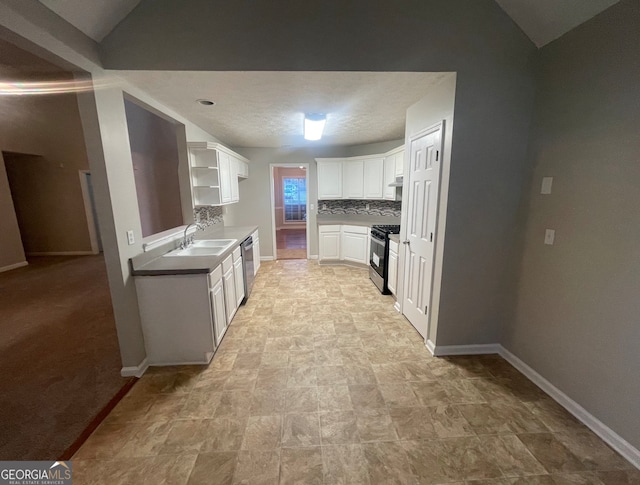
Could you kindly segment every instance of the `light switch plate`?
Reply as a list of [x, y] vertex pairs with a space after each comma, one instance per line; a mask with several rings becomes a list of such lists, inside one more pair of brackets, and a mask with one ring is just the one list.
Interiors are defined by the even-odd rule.
[[135, 242], [134, 230], [128, 230], [127, 233], [127, 240], [129, 245], [133, 245]]
[[551, 194], [552, 188], [553, 177], [543, 177], [542, 182], [541, 190], [541, 194], [545, 194], [546, 195]]
[[551, 229], [546, 229], [545, 234], [544, 244], [548, 245], [552, 245], [554, 244], [555, 234], [555, 230]]
[[314, 204], [310, 204], [310, 210], [314, 210], [315, 205]]

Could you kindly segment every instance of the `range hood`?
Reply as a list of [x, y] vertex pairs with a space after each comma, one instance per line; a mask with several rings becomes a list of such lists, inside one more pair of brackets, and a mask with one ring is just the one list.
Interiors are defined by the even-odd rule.
[[399, 176], [395, 178], [395, 181], [389, 184], [389, 187], [402, 187], [403, 185], [403, 176]]

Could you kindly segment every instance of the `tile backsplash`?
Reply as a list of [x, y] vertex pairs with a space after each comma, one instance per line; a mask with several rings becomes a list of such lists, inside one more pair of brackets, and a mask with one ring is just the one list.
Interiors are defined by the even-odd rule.
[[216, 224], [223, 224], [223, 208], [219, 206], [202, 206], [194, 209], [194, 220], [199, 223], [206, 227]]
[[401, 201], [371, 200], [318, 200], [318, 214], [353, 214], [379, 216], [387, 216], [400, 217], [401, 213]]

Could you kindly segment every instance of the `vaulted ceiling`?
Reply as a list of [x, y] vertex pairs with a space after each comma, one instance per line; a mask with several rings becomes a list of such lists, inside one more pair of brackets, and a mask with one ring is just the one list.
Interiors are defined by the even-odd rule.
[[[495, 0], [502, 8], [518, 25], [537, 47], [541, 47], [552, 41], [611, 6], [620, 0]], [[100, 42], [142, 1], [140, 0], [38, 0], [94, 40]]]

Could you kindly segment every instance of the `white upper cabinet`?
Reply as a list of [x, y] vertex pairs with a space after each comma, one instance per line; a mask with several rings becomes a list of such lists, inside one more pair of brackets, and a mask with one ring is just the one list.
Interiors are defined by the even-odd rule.
[[318, 200], [339, 199], [396, 200], [397, 189], [388, 187], [390, 183], [394, 182], [397, 175], [398, 169], [403, 170], [403, 147], [399, 147], [389, 152], [378, 155], [353, 157], [345, 159], [316, 159], [318, 170]]
[[342, 198], [342, 160], [332, 160], [330, 161], [318, 161], [317, 165], [318, 179], [318, 200], [334, 199], [338, 199]]
[[233, 152], [220, 144], [207, 142], [188, 142], [193, 206], [214, 205], [221, 205], [239, 202], [239, 192], [238, 177], [248, 178], [248, 160]]
[[384, 162], [384, 158], [376, 158], [364, 160], [364, 199], [382, 199], [384, 194], [383, 190]]
[[364, 160], [355, 160], [353, 161], [343, 161], [342, 165], [343, 175], [343, 187], [342, 198], [347, 199], [353, 199], [364, 198]]

